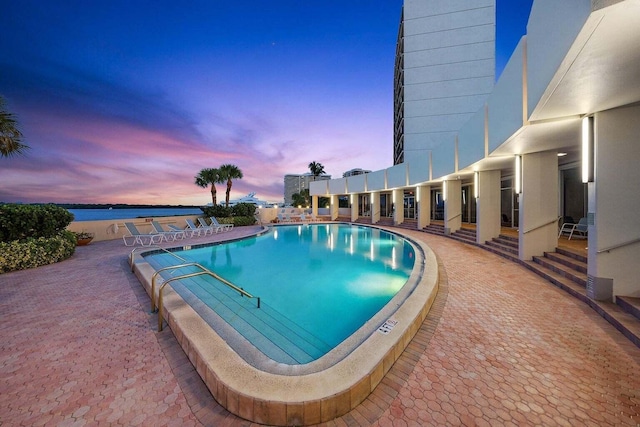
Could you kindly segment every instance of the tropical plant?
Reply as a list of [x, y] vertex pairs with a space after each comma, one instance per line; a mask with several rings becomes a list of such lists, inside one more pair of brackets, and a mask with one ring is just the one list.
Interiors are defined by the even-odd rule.
[[315, 181], [317, 177], [325, 173], [324, 168], [324, 166], [320, 163], [313, 161], [308, 166], [310, 170], [314, 177], [314, 181]]
[[217, 203], [217, 192], [215, 184], [224, 183], [224, 178], [222, 178], [219, 169], [211, 168], [206, 168], [201, 170], [195, 178], [195, 184], [203, 188], [207, 188], [210, 184], [211, 188], [212, 204], [215, 206]]
[[43, 237], [48, 238], [56, 236], [70, 224], [74, 219], [74, 215], [67, 210], [58, 206], [52, 204], [40, 205], [8, 204], [0, 204], [0, 241], [8, 242], [9, 241]]
[[5, 103], [2, 97], [0, 97], [0, 157], [9, 157], [16, 154], [23, 154], [25, 150], [30, 147], [22, 142], [22, 134], [17, 127], [17, 122], [12, 114], [5, 110]]
[[249, 217], [253, 217], [257, 208], [256, 205], [249, 203], [239, 203], [231, 208], [233, 215], [238, 217], [242, 216]]
[[219, 171], [220, 177], [223, 181], [226, 180], [226, 189], [225, 206], [229, 207], [230, 193], [233, 179], [242, 179], [243, 175], [242, 171], [236, 166], [231, 164], [225, 164], [219, 167]]
[[310, 198], [309, 189], [303, 189], [298, 193], [294, 193], [292, 196], [292, 205], [295, 206], [301, 206], [306, 207], [310, 205]]
[[68, 258], [75, 252], [76, 240], [76, 235], [65, 229], [74, 219], [73, 214], [63, 208], [53, 205], [38, 205], [0, 204], [0, 273], [36, 267], [60, 261]]

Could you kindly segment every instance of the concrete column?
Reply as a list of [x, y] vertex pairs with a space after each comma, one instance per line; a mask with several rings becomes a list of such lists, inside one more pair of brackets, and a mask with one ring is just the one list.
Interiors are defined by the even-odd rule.
[[393, 219], [394, 225], [401, 225], [404, 221], [404, 189], [396, 189], [392, 191], [392, 199], [394, 208], [393, 215]]
[[380, 192], [373, 192], [369, 195], [371, 195], [371, 202], [370, 200], [371, 208], [371, 222], [372, 224], [376, 224], [380, 219]]
[[312, 198], [312, 215], [313, 217], [317, 217], [318, 215], [318, 204], [319, 202], [318, 197], [317, 195], [313, 195]]
[[330, 198], [330, 217], [332, 221], [336, 220], [338, 218], [339, 214], [339, 202], [338, 195], [331, 195]]
[[558, 234], [558, 160], [556, 152], [542, 152], [531, 154], [522, 155], [521, 178], [522, 188], [519, 197], [519, 260], [531, 260], [533, 256], [542, 255], [546, 251], [554, 251], [557, 246]]
[[501, 228], [501, 174], [499, 170], [485, 171], [478, 172], [477, 187], [478, 198], [476, 200], [476, 242], [482, 244], [491, 239], [499, 236]]
[[350, 202], [351, 206], [351, 222], [355, 222], [358, 220], [359, 206], [359, 199], [360, 199], [358, 194], [353, 194], [349, 195], [349, 197]]
[[462, 212], [461, 180], [448, 180], [443, 182], [444, 189], [443, 193], [444, 197], [444, 226], [445, 234], [449, 235], [449, 234], [453, 233], [461, 228]]
[[416, 189], [416, 199], [418, 214], [417, 212], [418, 220], [417, 228], [421, 230], [430, 224], [431, 198], [431, 187], [427, 185], [425, 186], [418, 186]]
[[594, 182], [588, 184], [588, 276], [587, 295], [595, 299], [604, 300], [615, 300], [615, 296], [631, 296], [640, 297], [640, 266], [638, 262], [640, 255], [640, 222], [637, 217], [640, 210], [640, 199], [638, 195], [640, 147], [638, 140], [640, 133], [640, 106], [636, 106], [605, 111], [595, 115], [594, 129], [595, 137], [594, 153], [595, 177]]

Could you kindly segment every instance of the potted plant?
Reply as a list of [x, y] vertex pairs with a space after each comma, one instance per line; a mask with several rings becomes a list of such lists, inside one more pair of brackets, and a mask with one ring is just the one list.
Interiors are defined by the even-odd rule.
[[73, 232], [76, 236], [77, 242], [77, 246], [82, 246], [87, 245], [91, 242], [94, 237], [94, 234], [89, 232], [81, 231], [83, 232]]

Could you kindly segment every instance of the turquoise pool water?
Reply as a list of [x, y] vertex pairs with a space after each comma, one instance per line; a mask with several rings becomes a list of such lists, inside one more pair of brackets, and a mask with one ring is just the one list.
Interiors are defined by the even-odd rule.
[[[408, 280], [414, 266], [415, 254], [412, 245], [401, 237], [378, 229], [344, 224], [307, 224], [276, 227], [261, 235], [240, 240], [177, 252], [182, 259], [200, 264], [253, 295], [261, 298], [261, 308], [257, 310], [255, 301], [241, 297], [213, 279], [196, 278], [172, 283], [172, 287], [206, 319], [214, 315], [207, 309], [213, 310], [265, 354], [277, 362], [293, 364], [307, 363], [324, 355], [352, 334], [392, 299]], [[178, 263], [172, 255], [160, 253], [145, 257], [156, 268]]]

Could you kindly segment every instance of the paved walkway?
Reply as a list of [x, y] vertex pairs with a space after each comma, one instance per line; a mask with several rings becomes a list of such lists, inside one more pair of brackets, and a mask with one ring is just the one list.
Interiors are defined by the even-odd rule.
[[[367, 401], [348, 414], [326, 425], [334, 426], [371, 425], [387, 426], [450, 425], [640, 426], [640, 350], [591, 309], [520, 266], [478, 248], [419, 232], [409, 232], [412, 237], [426, 241], [439, 256], [445, 281], [431, 313], [409, 347]], [[155, 332], [155, 315], [149, 314], [149, 299], [128, 268], [126, 256], [130, 251], [119, 240], [78, 247], [75, 256], [64, 262], [34, 269], [0, 275], [0, 426], [41, 425], [243, 426], [252, 424], [233, 416], [214, 402], [168, 329], [160, 333]], [[254, 227], [243, 227], [228, 234], [237, 236], [252, 231]]]

